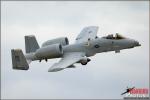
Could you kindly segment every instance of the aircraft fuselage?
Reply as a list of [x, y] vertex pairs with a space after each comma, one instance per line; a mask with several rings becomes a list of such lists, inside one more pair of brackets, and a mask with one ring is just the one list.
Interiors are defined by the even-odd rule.
[[99, 53], [111, 51], [119, 51], [123, 49], [133, 48], [133, 47], [137, 46], [138, 43], [136, 43], [138, 42], [132, 39], [124, 39], [116, 40], [110, 39], [100, 38], [96, 38], [98, 39], [87, 41], [89, 42], [80, 43], [76, 44], [78, 43], [75, 44], [67, 45], [63, 47], [64, 53], [67, 52], [85, 52], [87, 57], [95, 55], [97, 53]]

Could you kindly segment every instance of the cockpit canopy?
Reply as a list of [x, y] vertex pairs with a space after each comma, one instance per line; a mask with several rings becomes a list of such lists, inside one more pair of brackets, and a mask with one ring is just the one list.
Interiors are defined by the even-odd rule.
[[113, 34], [108, 35], [105, 37], [102, 38], [109, 39], [115, 39], [116, 40], [120, 39], [124, 39], [126, 38], [121, 35], [117, 33], [116, 33], [114, 37]]

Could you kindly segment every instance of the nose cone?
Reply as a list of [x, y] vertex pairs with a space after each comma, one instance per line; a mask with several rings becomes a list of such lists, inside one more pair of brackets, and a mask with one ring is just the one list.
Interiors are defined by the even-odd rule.
[[141, 46], [141, 45], [138, 41], [134, 41], [134, 46], [136, 47], [137, 46]]

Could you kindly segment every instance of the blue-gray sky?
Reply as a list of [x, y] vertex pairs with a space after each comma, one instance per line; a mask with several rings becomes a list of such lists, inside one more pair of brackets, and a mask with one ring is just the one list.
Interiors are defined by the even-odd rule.
[[[1, 64], [1, 86], [2, 86], [1, 90], [2, 98], [5, 99], [13, 98], [14, 99], [35, 99], [39, 98], [44, 99], [61, 99], [59, 98], [68, 99], [79, 99], [93, 99], [124, 98], [120, 94], [124, 91], [127, 86], [134, 86], [138, 88], [149, 88], [149, 1], [99, 1], [85, 1], [70, 1], [72, 2], [64, 1], [49, 1], [51, 2], [45, 1], [20, 1], [22, 2], [14, 1], [1, 1]], [[104, 36], [108, 34], [112, 34], [119, 33], [127, 37], [132, 38], [139, 41], [143, 46], [127, 50], [123, 50], [118, 54], [113, 53], [115, 52], [102, 53], [95, 56], [91, 57], [91, 61], [86, 66], [78, 65], [78, 67], [74, 69], [68, 69], [55, 73], [49, 73], [48, 68], [54, 63], [59, 61], [59, 59], [53, 59], [48, 62], [42, 61], [41, 63], [37, 62], [32, 62], [30, 65], [30, 70], [24, 71], [12, 70], [11, 56], [11, 52], [10, 52], [12, 48], [21, 48], [25, 53], [24, 36], [27, 35], [35, 35], [40, 45], [46, 40], [53, 39], [58, 37], [67, 36], [69, 39], [70, 43], [74, 43], [76, 37], [84, 26], [92, 26], [90, 25], [99, 26], [98, 37]]]

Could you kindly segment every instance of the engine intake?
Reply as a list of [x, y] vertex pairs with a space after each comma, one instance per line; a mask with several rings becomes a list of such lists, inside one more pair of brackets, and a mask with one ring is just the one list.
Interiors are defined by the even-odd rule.
[[35, 57], [36, 55], [37, 59], [45, 59], [56, 58], [61, 57], [63, 53], [62, 46], [59, 44], [52, 44], [54, 45], [49, 45], [45, 47], [43, 47], [39, 49], [35, 52]]
[[63, 46], [70, 44], [69, 43], [69, 41], [67, 37], [60, 37], [62, 38], [58, 38], [51, 40], [49, 40], [43, 43], [42, 46], [43, 47], [54, 44], [58, 44], [58, 43], [62, 45]]

